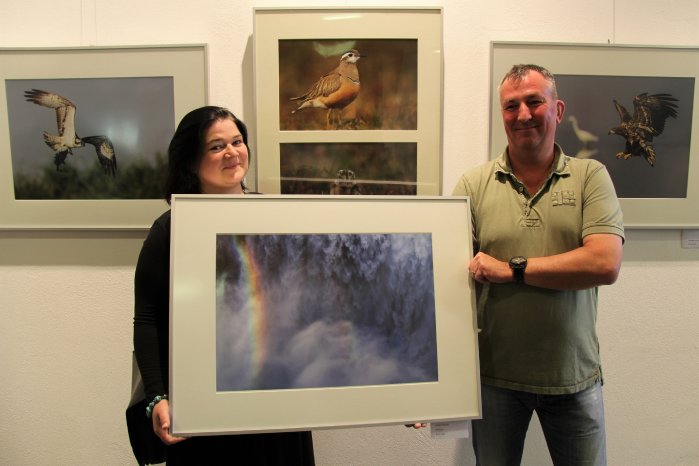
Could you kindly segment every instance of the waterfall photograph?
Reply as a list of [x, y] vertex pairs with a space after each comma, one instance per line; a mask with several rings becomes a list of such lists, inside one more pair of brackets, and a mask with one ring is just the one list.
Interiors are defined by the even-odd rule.
[[429, 382], [438, 381], [433, 264], [431, 234], [218, 234], [216, 241], [216, 373], [217, 391], [260, 390], [357, 386]]

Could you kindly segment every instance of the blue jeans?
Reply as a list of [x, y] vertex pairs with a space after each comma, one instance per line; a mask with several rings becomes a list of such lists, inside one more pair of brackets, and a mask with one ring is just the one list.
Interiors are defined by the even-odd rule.
[[481, 391], [483, 419], [473, 421], [473, 444], [478, 466], [515, 466], [520, 465], [527, 431], [533, 412], [537, 413], [554, 466], [606, 466], [606, 446], [602, 386], [598, 383], [591, 387], [575, 394], [565, 395], [541, 395], [499, 388], [482, 384]]

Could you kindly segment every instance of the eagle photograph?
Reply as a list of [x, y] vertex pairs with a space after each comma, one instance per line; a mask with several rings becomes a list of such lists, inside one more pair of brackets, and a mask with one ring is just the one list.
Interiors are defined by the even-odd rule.
[[606, 165], [620, 198], [685, 198], [687, 194], [695, 79], [690, 77], [599, 76], [556, 74], [556, 80], [559, 97], [566, 105], [564, 118], [557, 131], [557, 140], [568, 155], [583, 158], [595, 158]]
[[651, 166], [655, 166], [655, 151], [653, 147], [653, 137], [661, 135], [664, 130], [666, 119], [677, 117], [677, 100], [669, 94], [657, 94], [649, 95], [645, 92], [636, 96], [633, 100], [634, 109], [632, 114], [622, 105], [618, 101], [613, 100], [621, 121], [619, 125], [610, 129], [608, 134], [614, 134], [624, 137], [626, 141], [625, 150], [617, 153], [617, 158], [628, 159], [633, 156], [643, 156]]
[[11, 157], [15, 199], [156, 199], [161, 197], [162, 174], [166, 165], [167, 145], [174, 131], [174, 111], [173, 82], [171, 77], [136, 77], [132, 78], [26, 79], [9, 79], [5, 81], [8, 106]]

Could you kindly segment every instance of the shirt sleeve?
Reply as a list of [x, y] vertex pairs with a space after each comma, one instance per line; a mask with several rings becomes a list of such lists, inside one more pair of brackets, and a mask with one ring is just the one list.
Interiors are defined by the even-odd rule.
[[459, 179], [452, 192], [452, 196], [468, 196], [471, 213], [472, 241], [474, 254], [479, 251], [480, 245], [477, 239], [477, 227], [476, 206], [476, 201], [473, 196], [473, 191], [470, 185], [469, 179], [474, 176], [473, 171], [467, 171]]
[[616, 234], [624, 240], [623, 216], [613, 183], [607, 169], [600, 163], [591, 164], [585, 180], [583, 202], [583, 213], [582, 236], [598, 233]]
[[136, 267], [134, 285], [135, 299], [133, 344], [136, 358], [143, 380], [147, 400], [168, 392], [168, 368], [169, 276], [169, 217], [166, 222], [155, 221], [143, 245]]

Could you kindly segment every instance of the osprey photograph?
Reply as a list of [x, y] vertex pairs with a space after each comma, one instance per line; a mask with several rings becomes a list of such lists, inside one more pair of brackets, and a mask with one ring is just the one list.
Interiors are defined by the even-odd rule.
[[432, 237], [429, 233], [373, 234], [296, 234], [244, 235], [218, 234], [216, 241], [216, 385], [219, 391], [290, 389], [438, 382], [437, 347]]
[[367, 143], [281, 143], [280, 148], [281, 194], [314, 194], [353, 195], [360, 194], [383, 195], [417, 195], [417, 144], [412, 142], [398, 143]]
[[174, 131], [174, 110], [173, 83], [171, 77], [132, 78], [28, 79], [7, 79], [6, 86], [11, 156], [15, 199], [156, 199], [161, 197], [161, 182], [166, 165], [167, 145]]
[[596, 76], [556, 74], [558, 96], [566, 103], [564, 118], [558, 128], [557, 140], [568, 155], [583, 158], [595, 158], [606, 165], [620, 198], [686, 198], [687, 194], [695, 79], [690, 77]]

